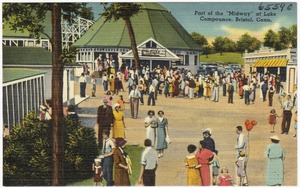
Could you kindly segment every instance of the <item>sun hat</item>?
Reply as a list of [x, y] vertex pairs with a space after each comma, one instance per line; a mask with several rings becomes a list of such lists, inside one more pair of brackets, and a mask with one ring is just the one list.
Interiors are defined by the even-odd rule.
[[212, 132], [211, 133], [211, 129], [205, 129], [203, 132], [203, 134], [206, 133], [211, 136]]
[[115, 142], [116, 140], [116, 145], [117, 147], [121, 147], [125, 145], [127, 142], [124, 138], [118, 138], [120, 137], [116, 138]]
[[271, 139], [280, 141], [280, 138], [276, 135], [274, 135], [269, 138]]
[[116, 107], [120, 107], [120, 105], [121, 104], [117, 103], [114, 105], [114, 110]]

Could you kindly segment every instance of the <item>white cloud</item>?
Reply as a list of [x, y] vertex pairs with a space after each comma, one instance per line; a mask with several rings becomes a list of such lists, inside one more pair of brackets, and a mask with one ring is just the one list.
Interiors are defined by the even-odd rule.
[[279, 22], [276, 22], [271, 25], [270, 25], [263, 27], [262, 27], [255, 31], [249, 29], [241, 28], [230, 27], [225, 25], [221, 26], [221, 30], [223, 30], [228, 33], [226, 36], [234, 41], [237, 41], [240, 37], [242, 35], [246, 33], [248, 33], [250, 36], [255, 37], [259, 40], [262, 41], [266, 32], [270, 29], [271, 29], [276, 32], [276, 31], [280, 29], [281, 25]]

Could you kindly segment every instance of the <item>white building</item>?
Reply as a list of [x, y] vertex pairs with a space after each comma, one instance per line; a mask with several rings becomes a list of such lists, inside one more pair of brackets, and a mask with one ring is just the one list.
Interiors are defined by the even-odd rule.
[[250, 74], [254, 72], [257, 73], [263, 74], [267, 72], [274, 75], [279, 75], [283, 84], [284, 82], [286, 92], [290, 93], [293, 92], [294, 88], [297, 83], [297, 49], [290, 49], [278, 51], [267, 47], [262, 47], [262, 48], [252, 53], [245, 53], [243, 57], [245, 61], [245, 73]]

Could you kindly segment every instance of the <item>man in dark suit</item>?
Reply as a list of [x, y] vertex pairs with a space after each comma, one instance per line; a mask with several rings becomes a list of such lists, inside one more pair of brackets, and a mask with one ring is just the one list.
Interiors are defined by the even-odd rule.
[[111, 127], [113, 123], [113, 112], [112, 107], [107, 105], [108, 101], [104, 97], [103, 101], [103, 105], [102, 105], [98, 107], [97, 115], [96, 126], [98, 126], [98, 133], [97, 131], [98, 137], [98, 146], [101, 147], [102, 147], [103, 143], [103, 135], [102, 137], [103, 131], [104, 129], [108, 130], [108, 134], [110, 133]]

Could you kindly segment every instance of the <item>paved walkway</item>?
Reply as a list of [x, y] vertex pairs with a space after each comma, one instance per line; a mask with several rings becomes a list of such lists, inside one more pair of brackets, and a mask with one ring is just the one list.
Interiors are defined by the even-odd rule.
[[[235, 178], [234, 168], [235, 156], [236, 154], [234, 148], [236, 141], [235, 127], [238, 125], [244, 126], [245, 120], [256, 120], [258, 123], [250, 133], [250, 155], [247, 172], [248, 170], [249, 185], [258, 186], [265, 185], [265, 174], [267, 158], [264, 155], [264, 150], [270, 142], [270, 133], [267, 118], [271, 108], [265, 101], [264, 104], [257, 93], [255, 104], [247, 105], [235, 94], [234, 97], [234, 104], [227, 104], [227, 97], [223, 97], [220, 92], [220, 102], [205, 101], [202, 99], [166, 98], [162, 95], [158, 95], [157, 106], [140, 106], [138, 119], [131, 119], [130, 116], [129, 104], [125, 105], [126, 138], [129, 144], [138, 144], [142, 146], [145, 138], [145, 129], [143, 123], [144, 119], [147, 115], [147, 111], [151, 109], [157, 112], [162, 109], [165, 113], [165, 117], [169, 119], [169, 128], [170, 136], [173, 141], [165, 152], [164, 157], [159, 159], [159, 164], [156, 181], [158, 186], [185, 186], [187, 173], [183, 162], [187, 153], [187, 145], [190, 144], [198, 145], [199, 140], [202, 139], [202, 130], [208, 128], [212, 128], [212, 136], [215, 141], [217, 150], [219, 150], [219, 159], [221, 167], [227, 167], [231, 176]], [[285, 176], [284, 185], [289, 186], [297, 186], [297, 139], [293, 137], [294, 131], [292, 124], [289, 135], [280, 135], [280, 123], [282, 119], [278, 118], [278, 123], [275, 128], [278, 135], [282, 140], [280, 143], [286, 151], [286, 159], [284, 163]], [[89, 98], [79, 104], [78, 113], [84, 125], [89, 127], [93, 127], [96, 121], [96, 115], [97, 107], [102, 104], [103, 88], [97, 85], [96, 98]], [[277, 100], [277, 95], [274, 95], [274, 107], [279, 114], [282, 114]], [[121, 92], [127, 102], [128, 92]], [[118, 96], [113, 96], [113, 105], [117, 100]], [[86, 93], [90, 93], [90, 85], [88, 84]], [[244, 134], [248, 135], [245, 127]], [[79, 92], [79, 87], [75, 90]]]

